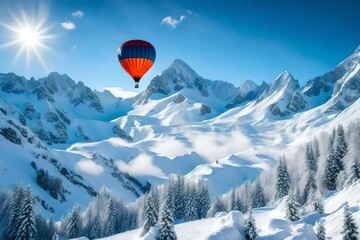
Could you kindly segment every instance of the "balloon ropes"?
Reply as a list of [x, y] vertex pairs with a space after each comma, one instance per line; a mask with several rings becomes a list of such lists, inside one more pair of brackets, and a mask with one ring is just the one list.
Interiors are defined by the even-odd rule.
[[150, 43], [146, 41], [140, 40], [131, 40], [123, 43], [118, 49], [118, 59], [120, 63], [124, 70], [134, 79], [135, 83], [135, 88], [139, 88], [139, 84], [140, 80], [152, 66], [156, 58], [156, 52], [154, 46]]

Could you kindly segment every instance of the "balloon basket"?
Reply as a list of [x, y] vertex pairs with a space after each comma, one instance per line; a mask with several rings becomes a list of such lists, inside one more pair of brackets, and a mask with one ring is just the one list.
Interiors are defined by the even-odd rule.
[[139, 84], [137, 82], [135, 85], [135, 88], [139, 88]]

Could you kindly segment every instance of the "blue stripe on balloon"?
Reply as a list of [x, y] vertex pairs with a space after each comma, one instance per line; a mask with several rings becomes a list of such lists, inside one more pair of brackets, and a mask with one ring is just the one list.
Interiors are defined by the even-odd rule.
[[132, 46], [123, 46], [120, 51], [119, 50], [118, 57], [119, 61], [123, 59], [132, 58], [143, 58], [148, 59], [154, 62], [156, 57], [156, 53], [154, 48], [150, 46], [134, 45], [130, 45]]

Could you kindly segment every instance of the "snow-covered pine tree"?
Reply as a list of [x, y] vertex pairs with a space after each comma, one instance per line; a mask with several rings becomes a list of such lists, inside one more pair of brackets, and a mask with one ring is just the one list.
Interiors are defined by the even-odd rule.
[[216, 198], [211, 205], [211, 206], [207, 214], [207, 217], [213, 217], [217, 214], [216, 213], [220, 212], [224, 212], [228, 209], [227, 208], [226, 206], [220, 198]]
[[359, 238], [358, 236], [359, 232], [357, 231], [358, 227], [356, 224], [351, 212], [349, 211], [349, 207], [348, 202], [346, 202], [344, 208], [343, 216], [344, 216], [343, 224], [341, 233], [343, 237], [344, 240], [358, 240]]
[[236, 205], [236, 209], [239, 209], [236, 211], [239, 211], [244, 212], [246, 208], [246, 206], [244, 206], [244, 205], [239, 195], [238, 197], [236, 194], [236, 203], [235, 201]]
[[355, 158], [355, 159], [351, 166], [350, 173], [350, 182], [352, 183], [360, 179], [360, 162], [358, 158]]
[[67, 219], [68, 225], [68, 238], [76, 238], [81, 236], [81, 229], [82, 223], [80, 213], [80, 206], [76, 204], [75, 204], [72, 210], [69, 214]]
[[23, 199], [21, 202], [20, 212], [19, 216], [19, 220], [20, 224], [16, 234], [16, 239], [18, 239], [35, 240], [37, 232], [36, 225], [35, 217], [36, 217], [34, 204], [33, 199], [30, 188], [28, 187], [27, 187], [24, 192]]
[[314, 210], [319, 213], [322, 214], [324, 213], [324, 207], [320, 197], [320, 193], [317, 192], [315, 195], [314, 202], [313, 201]]
[[115, 228], [116, 230], [116, 203], [115, 201], [111, 196], [108, 202], [106, 214], [107, 218], [106, 219], [105, 227], [104, 236], [110, 236], [115, 234], [116, 233]]
[[18, 185], [15, 189], [13, 194], [11, 198], [10, 213], [9, 222], [7, 227], [5, 231], [5, 236], [3, 237], [7, 240], [15, 240], [16, 238], [16, 233], [19, 228], [20, 224], [20, 219], [19, 217], [23, 199], [24, 198], [25, 190], [23, 186]]
[[156, 225], [158, 221], [158, 213], [155, 206], [155, 199], [154, 201], [153, 195], [150, 190], [150, 192], [145, 196], [144, 216], [144, 223], [142, 229], [142, 234], [140, 235], [144, 236], [150, 229], [152, 227], [156, 226]]
[[307, 177], [306, 184], [304, 189], [303, 198], [303, 203], [304, 203], [308, 202], [311, 193], [315, 193], [317, 189], [317, 186], [315, 176], [315, 172], [313, 170], [309, 169], [307, 169]]
[[333, 148], [335, 142], [336, 134], [336, 130], [334, 127], [333, 129], [329, 139], [329, 147], [328, 149], [330, 152], [331, 148]]
[[173, 219], [174, 218], [175, 208], [175, 198], [176, 186], [174, 178], [170, 178], [172, 179], [165, 185], [165, 191], [163, 192], [163, 196], [162, 198], [164, 202], [167, 199], [165, 198], [169, 198], [171, 203], [169, 206], [171, 207], [171, 211], [173, 215]]
[[154, 201], [154, 205], [156, 210], [158, 214], [159, 217], [160, 205], [160, 198], [159, 191], [156, 185], [152, 185], [151, 189], [150, 190], [150, 194], [151, 192]]
[[289, 195], [286, 202], [286, 214], [285, 218], [289, 221], [296, 221], [300, 219], [300, 216], [299, 211], [297, 207], [298, 203], [295, 200], [292, 194], [289, 194]]
[[344, 166], [343, 159], [347, 153], [348, 152], [348, 148], [347, 143], [345, 138], [345, 134], [344, 129], [342, 125], [339, 125], [337, 130], [337, 134], [335, 138], [334, 147], [335, 145], [335, 151], [337, 158], [336, 157], [338, 168], [339, 166], [340, 171], [344, 170]]
[[314, 154], [316, 165], [318, 165], [318, 163], [320, 156], [320, 150], [319, 143], [316, 137], [315, 137], [313, 141], [313, 146]]
[[36, 226], [37, 231], [36, 240], [45, 240], [52, 239], [50, 238], [54, 235], [51, 235], [51, 237], [45, 238], [44, 233], [48, 232], [47, 231], [47, 224], [45, 219], [39, 214], [35, 216], [35, 220]]
[[306, 202], [302, 201], [305, 199], [301, 198], [302, 203], [304, 207], [304, 210], [308, 213], [314, 212], [314, 207], [316, 196], [315, 197], [316, 191], [315, 193], [314, 189], [311, 189], [306, 200]]
[[334, 129], [329, 141], [328, 155], [326, 159], [325, 166], [325, 168], [324, 181], [327, 189], [333, 191], [331, 190], [336, 190], [336, 186], [337, 178], [340, 172], [340, 170], [337, 159], [337, 155], [335, 151], [335, 129]]
[[321, 222], [319, 222], [317, 223], [316, 234], [318, 239], [321, 240], [326, 240], [326, 230], [324, 226]]
[[198, 218], [201, 219], [206, 217], [207, 213], [210, 208], [211, 201], [210, 196], [206, 182], [203, 180], [199, 180], [199, 181], [197, 184], [197, 199], [198, 207], [197, 205], [198, 213]]
[[252, 215], [252, 210], [253, 209], [249, 208], [249, 213], [248, 217], [245, 221], [245, 235], [246, 239], [251, 240], [255, 239], [257, 236], [255, 220]]
[[46, 221], [40, 214], [35, 217], [37, 233], [36, 240], [47, 240], [52, 239], [55, 233], [55, 224], [53, 220], [51, 219], [47, 221]]
[[238, 209], [241, 209], [239, 210], [245, 212], [251, 207], [252, 203], [252, 198], [251, 187], [252, 185], [248, 178], [248, 180], [246, 181], [238, 188], [237, 193], [237, 199]]
[[235, 210], [235, 211], [239, 211], [242, 210], [238, 208], [237, 198], [236, 194], [235, 189], [232, 189], [230, 192], [229, 196], [228, 194], [228, 201], [227, 208], [228, 212]]
[[195, 186], [188, 184], [186, 188], [186, 197], [185, 216], [185, 220], [187, 221], [191, 221], [199, 219], [197, 214], [198, 212], [197, 208], [198, 206], [196, 199], [196, 191]]
[[46, 239], [52, 239], [56, 234], [56, 228], [55, 223], [51, 217], [48, 221], [48, 231], [47, 235], [50, 237]]
[[264, 190], [259, 180], [257, 180], [255, 185], [255, 189], [253, 193], [252, 202], [252, 208], [256, 208], [263, 207], [266, 205], [265, 194], [264, 195]]
[[173, 199], [171, 199], [171, 197], [167, 196], [161, 209], [158, 227], [158, 232], [156, 238], [156, 240], [176, 240], [177, 236], [175, 230], [173, 220], [173, 215], [172, 211]]
[[90, 239], [96, 239], [101, 237], [101, 231], [100, 220], [98, 216], [96, 216], [94, 222], [91, 227], [90, 230], [90, 234], [89, 232], [90, 236], [89, 234]]
[[284, 157], [280, 158], [279, 163], [278, 167], [277, 165], [276, 176], [276, 190], [275, 199], [279, 199], [287, 195], [288, 195], [290, 188], [290, 177], [288, 173], [285, 155]]
[[185, 212], [185, 181], [183, 177], [179, 175], [177, 175], [175, 184], [174, 203], [175, 206], [174, 219], [180, 219], [184, 218]]
[[307, 169], [316, 172], [317, 170], [317, 163], [314, 152], [313, 148], [310, 142], [306, 146], [306, 163]]

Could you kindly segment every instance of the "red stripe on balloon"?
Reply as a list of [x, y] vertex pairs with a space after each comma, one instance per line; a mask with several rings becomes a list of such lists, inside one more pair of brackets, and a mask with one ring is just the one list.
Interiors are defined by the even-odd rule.
[[150, 69], [153, 64], [153, 63], [151, 60], [143, 58], [128, 58], [120, 61], [121, 66], [122, 66], [129, 75], [133, 78], [142, 78], [145, 73]]

